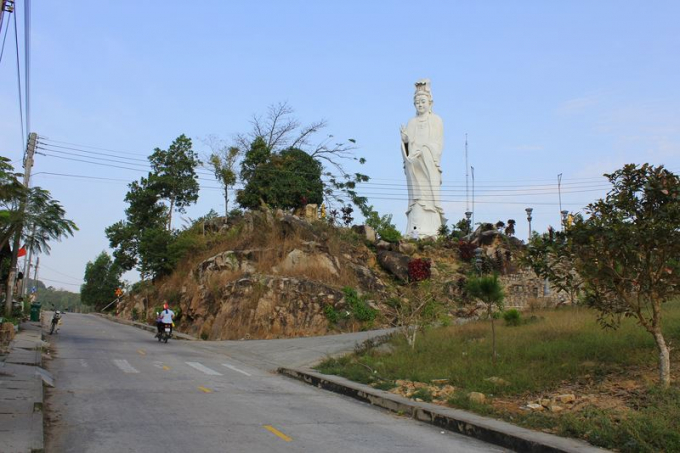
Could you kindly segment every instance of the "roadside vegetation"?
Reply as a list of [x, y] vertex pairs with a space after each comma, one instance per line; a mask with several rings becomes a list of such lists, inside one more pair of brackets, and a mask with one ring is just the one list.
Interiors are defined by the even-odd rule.
[[[492, 333], [485, 319], [463, 325], [429, 329], [422, 335], [413, 349], [402, 336], [396, 336], [386, 345], [341, 358], [327, 360], [317, 368], [324, 373], [341, 375], [349, 379], [396, 392], [404, 381], [429, 384], [418, 392], [422, 395], [447, 384], [456, 388], [452, 395], [439, 403], [499, 418], [528, 427], [571, 437], [579, 437], [599, 446], [627, 451], [680, 451], [680, 388], [675, 382], [667, 392], [657, 388], [655, 340], [631, 319], [624, 319], [618, 330], [602, 329], [597, 321], [597, 311], [580, 307], [522, 313], [519, 323], [513, 313], [512, 322], [500, 321], [496, 325], [497, 361], [495, 367], [492, 358]], [[672, 343], [680, 342], [680, 299], [664, 305], [664, 333]], [[528, 410], [526, 404], [558, 394], [573, 394], [576, 400], [558, 412]], [[468, 396], [472, 392], [484, 393], [485, 403], [473, 403]]]

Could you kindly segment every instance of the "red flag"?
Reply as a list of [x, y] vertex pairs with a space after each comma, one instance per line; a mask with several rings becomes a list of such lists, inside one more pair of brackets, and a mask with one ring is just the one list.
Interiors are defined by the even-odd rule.
[[18, 252], [17, 255], [17, 257], [21, 257], [26, 255], [26, 249], [23, 247], [21, 247]]

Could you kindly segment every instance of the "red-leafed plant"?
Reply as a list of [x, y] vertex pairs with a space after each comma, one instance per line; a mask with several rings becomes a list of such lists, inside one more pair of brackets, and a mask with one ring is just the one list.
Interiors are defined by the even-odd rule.
[[408, 269], [409, 281], [416, 282], [426, 280], [431, 277], [431, 265], [430, 261], [426, 259], [417, 258], [410, 261], [408, 265]]
[[471, 261], [474, 257], [477, 246], [469, 242], [463, 240], [459, 240], [458, 246], [461, 259], [467, 262]]

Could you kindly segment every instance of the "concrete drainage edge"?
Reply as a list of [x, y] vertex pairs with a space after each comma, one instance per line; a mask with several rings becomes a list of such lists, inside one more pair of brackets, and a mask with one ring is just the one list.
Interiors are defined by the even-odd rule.
[[[156, 327], [137, 322], [115, 317], [107, 314], [99, 313], [92, 313], [110, 321], [134, 327], [151, 332], [156, 332]], [[177, 339], [195, 341], [198, 339], [190, 335], [175, 331], [172, 332], [173, 339]]]
[[320, 388], [344, 395], [398, 413], [408, 415], [417, 420], [431, 424], [443, 429], [476, 438], [483, 441], [516, 451], [539, 453], [601, 453], [609, 451], [591, 445], [583, 441], [561, 437], [516, 426], [509, 423], [481, 416], [465, 411], [438, 406], [433, 404], [417, 402], [391, 393], [353, 382], [341, 377], [325, 375], [309, 370], [293, 369], [281, 367], [277, 371], [281, 374]]

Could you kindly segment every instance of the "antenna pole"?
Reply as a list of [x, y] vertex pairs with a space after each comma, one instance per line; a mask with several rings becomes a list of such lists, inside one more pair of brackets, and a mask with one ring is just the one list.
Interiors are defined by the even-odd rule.
[[467, 132], [465, 135], [465, 158], [466, 180], [466, 211], [470, 210], [469, 200], [470, 202], [469, 191], [469, 181], [468, 168], [469, 170], [468, 161], [468, 145]]

